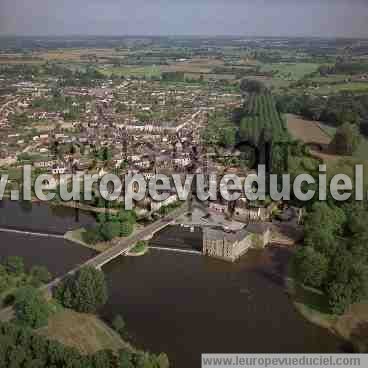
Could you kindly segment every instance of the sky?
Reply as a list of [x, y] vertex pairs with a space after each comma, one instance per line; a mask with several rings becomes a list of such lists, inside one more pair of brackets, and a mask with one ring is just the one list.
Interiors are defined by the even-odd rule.
[[283, 36], [348, 37], [368, 37], [368, 0], [98, 0], [0, 0], [0, 35], [12, 34], [25, 35], [208, 35]]

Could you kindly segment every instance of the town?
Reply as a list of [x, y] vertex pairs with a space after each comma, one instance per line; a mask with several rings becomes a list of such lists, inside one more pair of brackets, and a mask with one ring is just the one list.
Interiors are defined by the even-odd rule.
[[[343, 340], [353, 352], [367, 352], [365, 325], [367, 318], [368, 253], [366, 249], [367, 201], [340, 201], [314, 182], [299, 186], [302, 192], [313, 190], [326, 198], [301, 201], [293, 189], [288, 197], [281, 191], [285, 173], [294, 181], [302, 173], [316, 180], [324, 171], [329, 189], [334, 175], [344, 174], [351, 178], [351, 188], [367, 190], [366, 178], [356, 185], [356, 165], [366, 166], [368, 119], [368, 42], [364, 39], [328, 39], [316, 38], [93, 36], [22, 38], [9, 36], [0, 39], [0, 177], [8, 179], [0, 204], [0, 339], [15, 335], [47, 366], [69, 366], [116, 367], [188, 368], [195, 365], [202, 351], [245, 350], [284, 352], [288, 349], [320, 353], [340, 351]], [[123, 183], [138, 174], [148, 183], [161, 175], [179, 177], [183, 186], [187, 177], [193, 177], [186, 200], [181, 200], [172, 180], [164, 190], [165, 200], [159, 201], [147, 195], [135, 200], [128, 210], [125, 192], [108, 201], [97, 188], [107, 174], [114, 174]], [[267, 188], [264, 198], [250, 199], [242, 193], [235, 201], [219, 196], [202, 200], [198, 196], [198, 184], [209, 190], [213, 177], [236, 176], [242, 184], [259, 173], [259, 165], [264, 165], [267, 185], [275, 175], [279, 199], [273, 199]], [[23, 169], [31, 165], [30, 199], [24, 198]], [[76, 179], [79, 197], [64, 200], [59, 189], [73, 187]], [[91, 197], [85, 197], [84, 174], [96, 177]], [[42, 201], [37, 194], [38, 177], [45, 192], [54, 194], [50, 201]], [[38, 336], [42, 352], [34, 351], [34, 336]], [[20, 353], [21, 367], [31, 364]], [[28, 327], [30, 340], [21, 338]], [[213, 334], [213, 325], [219, 326], [220, 334]], [[52, 352], [59, 348], [61, 358]]]

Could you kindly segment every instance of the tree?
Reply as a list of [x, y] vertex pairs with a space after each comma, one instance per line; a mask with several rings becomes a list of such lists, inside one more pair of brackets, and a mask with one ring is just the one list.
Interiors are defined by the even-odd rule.
[[5, 278], [7, 275], [7, 271], [5, 266], [0, 264], [0, 278]]
[[125, 330], [125, 322], [121, 316], [122, 315], [117, 315], [114, 319], [112, 323], [113, 329], [117, 332], [122, 336], [124, 334]]
[[267, 89], [265, 85], [260, 81], [251, 79], [243, 79], [240, 84], [240, 88], [242, 92], [260, 94], [264, 93]]
[[32, 278], [36, 285], [40, 285], [43, 283], [47, 283], [51, 281], [52, 276], [50, 272], [48, 271], [46, 267], [42, 266], [33, 266], [30, 272]]
[[326, 293], [328, 297], [329, 303], [333, 312], [339, 314], [343, 313], [349, 305], [361, 301], [367, 297], [368, 293], [368, 269], [361, 259], [357, 258], [345, 247], [340, 247], [335, 256], [330, 263], [330, 266], [328, 278], [328, 283], [326, 287]]
[[331, 145], [338, 154], [345, 155], [352, 155], [357, 148], [360, 142], [361, 138], [359, 131], [358, 125], [347, 123], [342, 124], [337, 130], [334, 138], [331, 143]]
[[128, 222], [123, 222], [121, 225], [120, 234], [122, 237], [126, 237], [132, 234], [132, 233], [134, 229], [134, 225], [132, 223]]
[[327, 288], [327, 295], [330, 308], [333, 313], [339, 315], [343, 314], [346, 310], [348, 306], [352, 304], [352, 299], [351, 292], [350, 288], [347, 288], [345, 284], [336, 282], [332, 282]]
[[125, 350], [121, 350], [119, 351], [118, 360], [118, 367], [121, 368], [134, 368], [133, 358], [133, 354], [130, 352]]
[[91, 267], [82, 267], [75, 275], [71, 276], [58, 286], [55, 291], [55, 297], [65, 306], [70, 307], [79, 312], [86, 313], [94, 313], [106, 303], [108, 297], [106, 281], [103, 272]]
[[297, 252], [295, 258], [295, 264], [298, 280], [304, 284], [313, 287], [320, 288], [326, 279], [328, 271], [328, 259], [322, 254], [316, 251], [310, 246], [301, 248]]
[[83, 232], [82, 236], [84, 241], [88, 244], [95, 244], [102, 240], [100, 233], [98, 228], [91, 228], [93, 229], [89, 229], [84, 232]]
[[16, 319], [19, 324], [33, 328], [38, 328], [46, 325], [50, 312], [49, 307], [43, 296], [39, 290], [35, 288], [31, 287], [23, 287], [16, 292], [15, 297], [14, 307]]
[[113, 365], [114, 360], [115, 362], [114, 356], [111, 350], [103, 350], [96, 352], [92, 357], [92, 367], [95, 368], [101, 368], [112, 367]]
[[314, 249], [328, 257], [332, 257], [337, 251], [338, 245], [337, 237], [343, 234], [343, 225], [345, 221], [345, 215], [343, 210], [339, 207], [331, 206], [324, 202], [317, 202], [313, 205], [312, 210], [305, 220], [305, 244], [314, 248]]
[[109, 222], [104, 222], [106, 223], [101, 224], [99, 228], [99, 231], [101, 236], [104, 241], [109, 241], [113, 239], [115, 237], [119, 235], [120, 231], [120, 227], [119, 223], [118, 226], [117, 230], [113, 223]]
[[236, 139], [236, 131], [235, 127], [233, 127], [223, 128], [220, 140], [220, 144], [221, 144], [226, 147], [231, 147], [235, 145]]
[[118, 215], [120, 222], [129, 222], [133, 224], [136, 222], [136, 215], [134, 211], [130, 210], [121, 210]]
[[24, 262], [22, 258], [17, 256], [10, 256], [5, 260], [4, 264], [7, 271], [7, 272], [12, 274], [19, 275], [24, 272]]

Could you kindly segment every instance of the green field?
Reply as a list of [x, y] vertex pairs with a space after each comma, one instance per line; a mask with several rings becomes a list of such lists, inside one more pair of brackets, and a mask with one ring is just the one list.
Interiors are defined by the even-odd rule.
[[239, 134], [242, 140], [248, 140], [256, 144], [258, 144], [261, 138], [262, 133], [264, 130], [275, 140], [283, 140], [288, 138], [288, 133], [284, 118], [281, 115], [277, 110], [273, 97], [269, 94], [263, 95], [252, 95], [249, 99], [247, 106], [247, 110], [245, 115], [241, 121]]
[[274, 77], [286, 80], [290, 80], [294, 81], [299, 80], [305, 76], [314, 72], [318, 70], [319, 64], [309, 63], [271, 63], [269, 64], [263, 64], [261, 68], [261, 72], [269, 72], [271, 71], [275, 73]]
[[99, 69], [100, 72], [107, 76], [111, 77], [112, 75], [128, 77], [144, 77], [148, 78], [155, 77], [160, 77], [161, 75], [161, 71], [159, 67], [155, 66], [150, 66], [146, 67], [106, 67]]
[[[334, 94], [341, 92], [345, 92], [350, 91], [348, 92], [363, 93], [367, 93], [368, 91], [368, 81], [367, 83], [359, 82], [349, 82], [347, 83], [336, 84], [328, 85], [324, 85], [318, 88], [313, 88], [313, 93], [317, 94], [321, 94], [325, 95]], [[311, 88], [308, 89], [311, 90]]]

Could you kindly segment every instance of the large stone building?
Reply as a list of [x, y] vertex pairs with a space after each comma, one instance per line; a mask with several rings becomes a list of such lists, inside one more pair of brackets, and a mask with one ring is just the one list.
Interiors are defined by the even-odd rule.
[[235, 261], [247, 252], [249, 248], [254, 247], [262, 248], [268, 244], [270, 240], [270, 230], [268, 226], [264, 225], [250, 225], [247, 227], [236, 231], [226, 230], [220, 227], [205, 227], [203, 230], [203, 254], [228, 261], [233, 262]]

